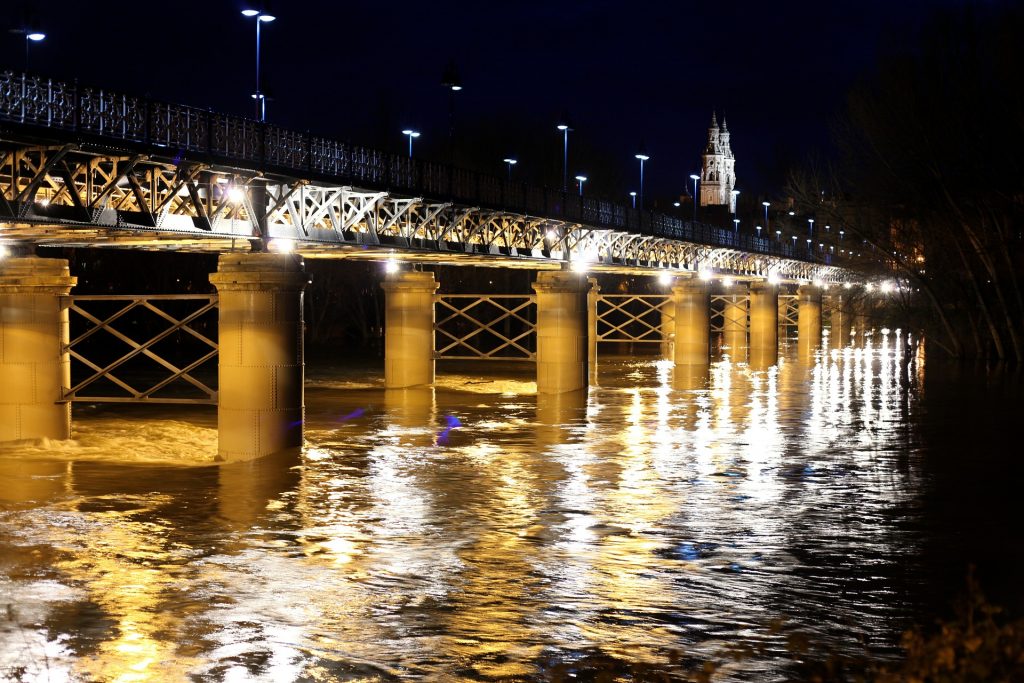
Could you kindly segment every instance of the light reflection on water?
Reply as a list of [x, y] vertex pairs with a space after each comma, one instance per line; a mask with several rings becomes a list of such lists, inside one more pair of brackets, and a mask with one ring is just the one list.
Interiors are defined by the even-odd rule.
[[[866, 349], [826, 353], [810, 366], [790, 357], [764, 372], [722, 360], [706, 376], [675, 373], [670, 363], [652, 360], [603, 360], [599, 388], [553, 398], [522, 393], [529, 378], [440, 373], [437, 388], [385, 391], [369, 369], [321, 375], [307, 392], [308, 447], [303, 457], [218, 468], [205, 466], [216, 446], [209, 413], [197, 414], [198, 426], [154, 420], [142, 425], [105, 412], [76, 416], [78, 445], [62, 446], [56, 459], [38, 460], [41, 449], [4, 453], [0, 461], [0, 591], [9, 613], [0, 623], [0, 672], [17, 672], [24, 680], [143, 681], [199, 677], [230, 680], [302, 680], [535, 676], [540, 662], [595, 648], [634, 660], [659, 660], [676, 648], [700, 660], [742, 641], [782, 650], [785, 633], [769, 629], [778, 619], [813, 632], [824, 642], [848, 648], [860, 637], [883, 649], [892, 645], [914, 608], [899, 589], [916, 564], [919, 540], [906, 524], [921, 486], [914, 429], [923, 360], [905, 372], [892, 334]], [[736, 664], [724, 674], [783, 679], [781, 665], [764, 658]]]

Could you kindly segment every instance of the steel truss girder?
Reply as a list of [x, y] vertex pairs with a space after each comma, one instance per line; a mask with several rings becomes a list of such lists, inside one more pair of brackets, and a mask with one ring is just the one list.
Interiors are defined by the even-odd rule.
[[798, 325], [799, 305], [799, 299], [798, 295], [792, 294], [780, 294], [778, 297], [778, 304], [779, 310], [778, 319], [780, 328], [791, 327], [795, 327]]
[[[153, 232], [153, 238], [183, 242], [233, 239], [266, 240], [282, 238], [299, 241], [299, 249], [315, 254], [345, 247], [379, 247], [403, 251], [480, 255], [537, 262], [584, 261], [597, 269], [688, 270], [710, 269], [723, 274], [763, 278], [773, 274], [784, 280], [848, 281], [854, 274], [838, 267], [728, 249], [674, 239], [601, 228], [535, 216], [326, 183], [308, 178], [264, 175], [254, 170], [220, 167], [174, 158], [162, 158], [68, 145], [34, 146], [0, 140], [0, 228], [10, 236], [56, 243], [90, 243], [82, 228], [105, 232], [115, 240], [119, 233]], [[45, 228], [42, 239], [34, 228]]]
[[749, 329], [749, 294], [715, 294], [710, 297], [709, 320], [711, 333], [724, 333], [728, 323], [736, 324], [740, 323], [743, 329]]

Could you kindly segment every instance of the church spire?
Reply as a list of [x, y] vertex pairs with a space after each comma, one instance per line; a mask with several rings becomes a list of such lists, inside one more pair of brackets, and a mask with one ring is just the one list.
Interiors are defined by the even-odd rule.
[[713, 110], [712, 114], [711, 127], [714, 128], [718, 128], [717, 117], [715, 111]]

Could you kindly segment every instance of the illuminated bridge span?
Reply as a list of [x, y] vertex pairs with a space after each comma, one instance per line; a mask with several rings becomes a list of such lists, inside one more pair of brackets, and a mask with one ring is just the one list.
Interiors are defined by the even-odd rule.
[[596, 270], [633, 272], [657, 269], [709, 270], [729, 275], [840, 282], [853, 276], [831, 262], [835, 255], [588, 197], [534, 186], [297, 132], [243, 118], [8, 71], [0, 76], [0, 218], [5, 224], [0, 240], [47, 244], [223, 251], [231, 240], [252, 240], [257, 250], [277, 239], [288, 240], [306, 257], [398, 258], [452, 263], [474, 261], [513, 267], [551, 268], [574, 260]]
[[[82, 400], [196, 402], [217, 404], [220, 456], [226, 461], [250, 459], [303, 445], [303, 292], [309, 280], [301, 257], [395, 259], [537, 269], [532, 295], [492, 292], [439, 296], [434, 271], [394, 267], [385, 281], [385, 387], [397, 390], [434, 383], [436, 359], [517, 360], [535, 363], [538, 394], [584, 392], [595, 375], [598, 343], [658, 344], [673, 362], [678, 380], [707, 375], [714, 331], [732, 360], [765, 369], [777, 362], [780, 326], [796, 327], [801, 359], [811, 359], [823, 349], [823, 314], [827, 314], [834, 347], [863, 344], [870, 325], [870, 285], [854, 286], [855, 273], [828, 261], [829, 255], [717, 228], [345, 144], [240, 118], [22, 75], [0, 74], [0, 367], [0, 441], [71, 437], [71, 402]], [[220, 252], [217, 271], [209, 276], [216, 295], [72, 295], [76, 281], [66, 259], [32, 257], [30, 247], [51, 245]], [[657, 274], [670, 294], [601, 293], [597, 281], [579, 270]], [[142, 387], [125, 371], [136, 358], [154, 363], [166, 376]], [[190, 361], [170, 360], [162, 352], [170, 340], [189, 342], [196, 353]], [[197, 398], [168, 397], [163, 392], [174, 383], [188, 385]], [[215, 387], [197, 371], [215, 358], [219, 369]], [[149, 325], [132, 326], [132, 315], [148, 316]]]

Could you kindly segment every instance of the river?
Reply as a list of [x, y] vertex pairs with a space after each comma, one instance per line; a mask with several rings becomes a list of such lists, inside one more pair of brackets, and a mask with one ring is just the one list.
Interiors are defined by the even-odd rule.
[[718, 359], [706, 376], [674, 376], [672, 364], [650, 357], [602, 357], [598, 383], [585, 396], [537, 397], [528, 366], [441, 365], [433, 389], [384, 391], [380, 363], [309, 363], [305, 452], [249, 465], [216, 466], [216, 416], [212, 408], [77, 405], [73, 441], [0, 449], [0, 677], [25, 681], [325, 680], [532, 680], [551, 666], [598, 651], [633, 661], [663, 661], [675, 651], [691, 662], [723, 661], [723, 651], [742, 643], [757, 648], [757, 656], [726, 664], [715, 680], [787, 680], [786, 636], [800, 630], [822, 648], [892, 657], [902, 630], [946, 613], [972, 562], [994, 600], [1024, 612], [1018, 582], [1024, 534], [1016, 516], [1023, 470], [1006, 430], [1020, 429], [1021, 382], [927, 363], [921, 349], [905, 364], [892, 334], [866, 349], [827, 353], [804, 365], [788, 349], [777, 366], [764, 371]]

